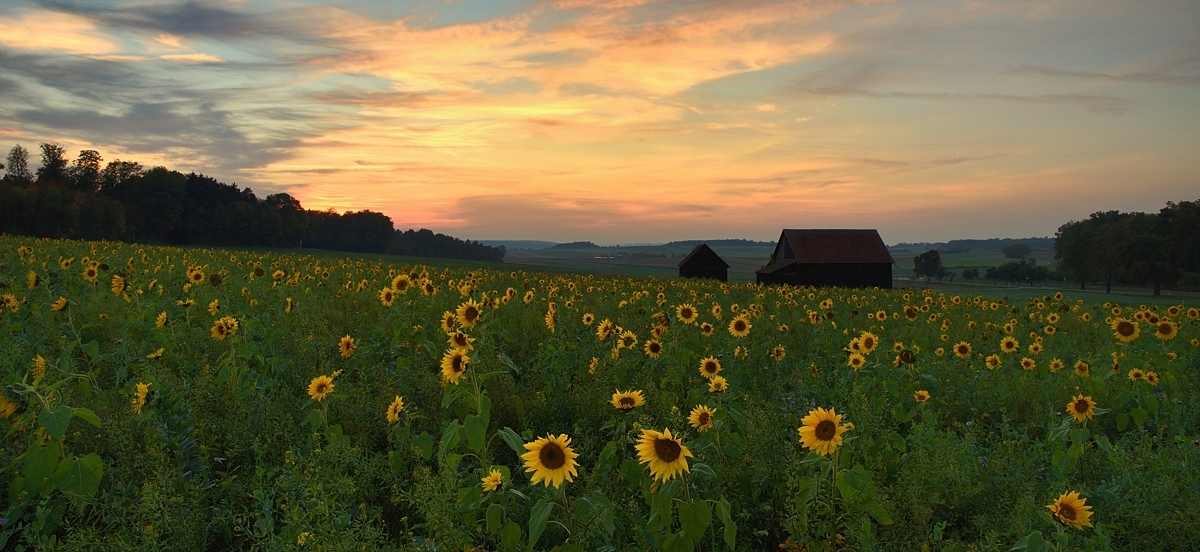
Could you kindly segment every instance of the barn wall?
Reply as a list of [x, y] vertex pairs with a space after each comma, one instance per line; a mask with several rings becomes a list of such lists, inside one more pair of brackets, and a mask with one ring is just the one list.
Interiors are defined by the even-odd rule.
[[680, 277], [691, 278], [704, 278], [717, 279], [721, 281], [727, 281], [727, 267], [708, 267], [686, 266], [679, 269]]
[[877, 287], [890, 289], [892, 285], [892, 265], [883, 263], [869, 264], [801, 264], [797, 263], [787, 267], [773, 274], [759, 275], [758, 282], [769, 284], [784, 284], [823, 287]]

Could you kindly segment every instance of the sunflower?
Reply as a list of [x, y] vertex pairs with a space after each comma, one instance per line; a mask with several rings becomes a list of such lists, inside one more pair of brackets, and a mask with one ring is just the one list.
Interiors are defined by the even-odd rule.
[[83, 272], [83, 278], [88, 281], [93, 283], [97, 280], [98, 276], [98, 271], [96, 267], [92, 266], [87, 266]]
[[569, 447], [571, 440], [565, 433], [557, 436], [547, 435], [523, 446], [529, 451], [522, 455], [527, 472], [534, 472], [531, 481], [534, 485], [541, 481], [547, 486], [553, 485], [556, 489], [560, 487], [564, 479], [569, 482], [573, 481], [573, 476], [577, 475], [575, 458], [579, 456]]
[[1062, 524], [1079, 530], [1092, 526], [1089, 520], [1092, 514], [1091, 507], [1086, 505], [1086, 499], [1080, 497], [1079, 493], [1075, 491], [1062, 493], [1054, 503], [1046, 506]]
[[55, 312], [60, 312], [66, 310], [68, 306], [68, 300], [64, 297], [60, 296], [51, 306], [51, 310]]
[[1036, 366], [1036, 361], [1028, 357], [1023, 357], [1020, 363], [1023, 369], [1027, 371], [1035, 370]]
[[691, 412], [689, 416], [689, 424], [702, 433], [713, 427], [713, 417], [716, 411], [705, 405], [697, 405]]
[[[425, 280], [421, 285], [422, 293], [427, 296], [434, 296], [437, 292], [437, 288], [431, 281]], [[506, 296], [506, 300], [511, 298]]]
[[148, 400], [150, 383], [138, 383], [136, 386], [136, 396], [131, 400], [132, 412], [135, 414], [140, 414]]
[[820, 302], [819, 307], [824, 310], [832, 309], [833, 305], [833, 299], [825, 299]]
[[465, 371], [470, 360], [470, 358], [460, 350], [450, 349], [444, 356], [441, 363], [442, 379], [444, 382], [457, 384], [465, 375]]
[[643, 405], [645, 400], [641, 390], [634, 390], [623, 392], [618, 390], [612, 395], [611, 404], [616, 408], [625, 411], [629, 411], [636, 407]]
[[607, 318], [604, 318], [597, 327], [596, 334], [599, 340], [606, 340], [613, 336], [616, 330], [616, 324]]
[[1076, 374], [1081, 377], [1090, 377], [1090, 367], [1089, 363], [1083, 360], [1079, 360], [1073, 365], [1073, 369]]
[[887, 312], [883, 310], [880, 310], [875, 313], [875, 319], [881, 322], [886, 320], [888, 316]]
[[347, 335], [340, 338], [338, 346], [340, 354], [344, 358], [350, 358], [354, 353], [356, 348], [355, 341], [351, 336]]
[[47, 361], [39, 354], [34, 357], [31, 361], [31, 370], [35, 382], [43, 378], [47, 369]]
[[585, 313], [582, 318], [582, 324], [590, 326], [594, 322], [595, 318], [592, 313]]
[[333, 391], [334, 387], [333, 378], [326, 375], [321, 375], [312, 379], [308, 388], [308, 395], [314, 400], [321, 401]]
[[165, 348], [160, 348], [155, 351], [146, 355], [145, 358], [148, 359], [153, 360], [161, 358], [165, 351]]
[[710, 356], [701, 360], [699, 369], [702, 376], [708, 379], [718, 376], [717, 375], [722, 369], [719, 360]]
[[786, 356], [786, 348], [782, 345], [776, 345], [770, 352], [769, 354], [774, 360], [779, 361], [783, 360]]
[[956, 356], [961, 359], [967, 359], [970, 357], [972, 350], [971, 344], [965, 341], [961, 341], [954, 346], [953, 350]]
[[728, 385], [724, 377], [717, 375], [710, 378], [709, 385], [709, 392], [724, 392], [728, 390]]
[[1094, 417], [1096, 403], [1091, 397], [1080, 394], [1072, 399], [1072, 400], [1067, 406], [1067, 412], [1071, 414], [1078, 422], [1083, 422]]
[[1029, 354], [1039, 354], [1043, 349], [1042, 345], [1036, 341], [1035, 343], [1031, 343], [1028, 347]]
[[721, 306], [717, 303], [713, 303], [712, 307], [710, 311], [713, 316], [718, 320], [722, 320], [722, 310]]
[[64, 270], [69, 269], [75, 259], [74, 258], [60, 259], [59, 264], [60, 268]]
[[456, 310], [456, 319], [461, 326], [468, 328], [473, 327], [479, 319], [482, 313], [480, 304], [471, 299], [469, 299], [460, 305]]
[[670, 430], [666, 429], [662, 432], [644, 429], [642, 435], [636, 448], [639, 454], [639, 463], [648, 464], [651, 474], [656, 481], [664, 482], [673, 478], [678, 474], [690, 471], [686, 458], [693, 455], [677, 436], [672, 436]]
[[1152, 371], [1147, 371], [1145, 374], [1145, 381], [1153, 386], [1158, 384], [1160, 380], [1156, 372]]
[[1134, 368], [1127, 374], [1128, 378], [1132, 381], [1137, 381], [1145, 379], [1145, 373], [1142, 369]]
[[26, 280], [26, 285], [29, 290], [33, 290], [39, 283], [39, 278], [37, 274], [32, 270], [27, 273]]
[[449, 333], [453, 332], [455, 330], [456, 318], [455, 314], [451, 311], [444, 311], [441, 320], [441, 325], [444, 332]]
[[213, 339], [219, 341], [225, 339], [230, 333], [229, 329], [226, 325], [224, 319], [219, 319], [214, 321], [213, 325], [210, 330], [210, 334]]
[[1054, 373], [1060, 371], [1065, 365], [1061, 359], [1056, 359], [1051, 360], [1049, 367], [1050, 372]]
[[399, 421], [399, 416], [404, 408], [404, 403], [401, 397], [397, 395], [392, 403], [388, 407], [386, 413], [386, 420], [390, 423], [395, 423]]
[[407, 291], [412, 284], [412, 281], [409, 275], [403, 273], [396, 276], [391, 283], [391, 289], [398, 293], [407, 293]]
[[900, 352], [897, 358], [903, 363], [911, 365], [915, 363], [916, 358], [916, 354], [911, 350], [905, 349]]
[[1156, 338], [1165, 341], [1174, 339], [1178, 333], [1179, 326], [1173, 322], [1169, 321], [1160, 321], [1156, 326]]
[[739, 315], [730, 322], [728, 329], [731, 335], [735, 337], [744, 337], [749, 334], [749, 332], [752, 326], [749, 322], [748, 318], [744, 315]]
[[12, 416], [20, 408], [19, 405], [11, 401], [4, 395], [0, 393], [0, 419], [6, 419]]
[[1007, 353], [1011, 353], [1016, 352], [1019, 348], [1019, 342], [1014, 338], [1010, 336], [1005, 336], [1001, 341], [1001, 351]]
[[456, 331], [449, 334], [449, 343], [451, 347], [465, 353], [473, 349], [473, 343], [476, 339], [469, 336], [461, 331]]
[[698, 311], [690, 304], [683, 304], [676, 307], [676, 317], [682, 322], [686, 324], [691, 324], [695, 323], [698, 317]]
[[808, 415], [801, 420], [803, 425], [798, 430], [801, 442], [804, 447], [812, 450], [822, 455], [827, 455], [835, 452], [842, 443], [842, 434], [850, 427], [846, 425], [839, 425], [843, 415], [837, 415], [834, 409], [818, 408], [810, 411]]
[[849, 355], [847, 362], [847, 365], [857, 370], [861, 369], [865, 363], [865, 358], [859, 352], [854, 352]]
[[218, 299], [215, 299], [208, 304], [208, 310], [210, 313], [210, 315], [216, 315], [220, 308], [219, 301]]
[[930, 396], [929, 392], [925, 390], [919, 390], [914, 393], [914, 400], [918, 403], [923, 403], [929, 400]]
[[1124, 343], [1128, 343], [1136, 339], [1140, 336], [1140, 328], [1138, 322], [1129, 320], [1122, 318], [1115, 318], [1111, 323], [1111, 328], [1114, 332], [1114, 336], [1120, 341]]
[[858, 338], [861, 345], [861, 351], [863, 355], [869, 355], [879, 346], [879, 337], [870, 332], [863, 332]]
[[492, 469], [489, 474], [481, 479], [482, 489], [485, 492], [490, 492], [495, 490], [503, 484], [503, 477], [500, 471], [495, 469]]
[[119, 275], [114, 275], [111, 280], [110, 289], [114, 295], [119, 295], [124, 292], [127, 288], [127, 284], [125, 280]]
[[619, 336], [620, 346], [627, 348], [632, 349], [637, 346], [638, 341], [635, 334], [629, 330], [623, 330]]
[[389, 308], [394, 303], [395, 297], [395, 290], [390, 287], [384, 287], [378, 293], [378, 297], [382, 305]]
[[700, 327], [703, 335], [707, 337], [713, 335], [714, 331], [713, 325], [707, 322], [703, 322]]

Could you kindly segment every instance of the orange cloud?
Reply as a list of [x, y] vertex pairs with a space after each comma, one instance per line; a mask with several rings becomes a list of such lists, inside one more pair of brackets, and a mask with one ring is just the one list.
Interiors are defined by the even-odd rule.
[[86, 18], [66, 13], [47, 11], [24, 12], [20, 18], [0, 18], [0, 44], [26, 50], [86, 55], [109, 54], [118, 51], [117, 43], [97, 30], [94, 24]]

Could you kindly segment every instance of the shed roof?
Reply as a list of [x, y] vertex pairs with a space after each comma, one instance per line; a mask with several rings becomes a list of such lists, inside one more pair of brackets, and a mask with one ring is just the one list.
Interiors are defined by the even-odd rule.
[[804, 263], [883, 263], [892, 264], [894, 260], [878, 233], [876, 229], [784, 229], [780, 239], [786, 241], [797, 262]]
[[678, 263], [677, 267], [681, 268], [693, 262], [702, 264], [706, 266], [721, 266], [727, 268], [729, 265], [706, 244], [703, 243], [698, 245], [685, 257]]

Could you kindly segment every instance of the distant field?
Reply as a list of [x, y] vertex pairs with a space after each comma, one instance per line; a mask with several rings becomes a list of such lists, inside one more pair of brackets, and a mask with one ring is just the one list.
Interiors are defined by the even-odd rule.
[[[597, 248], [565, 249], [509, 250], [505, 258], [505, 264], [518, 265], [529, 265], [531, 269], [594, 274], [669, 277], [678, 275], [678, 263], [692, 250], [691, 246], [664, 246], [601, 247]], [[711, 246], [730, 266], [729, 281], [754, 281], [754, 271], [766, 265], [774, 246]]]

